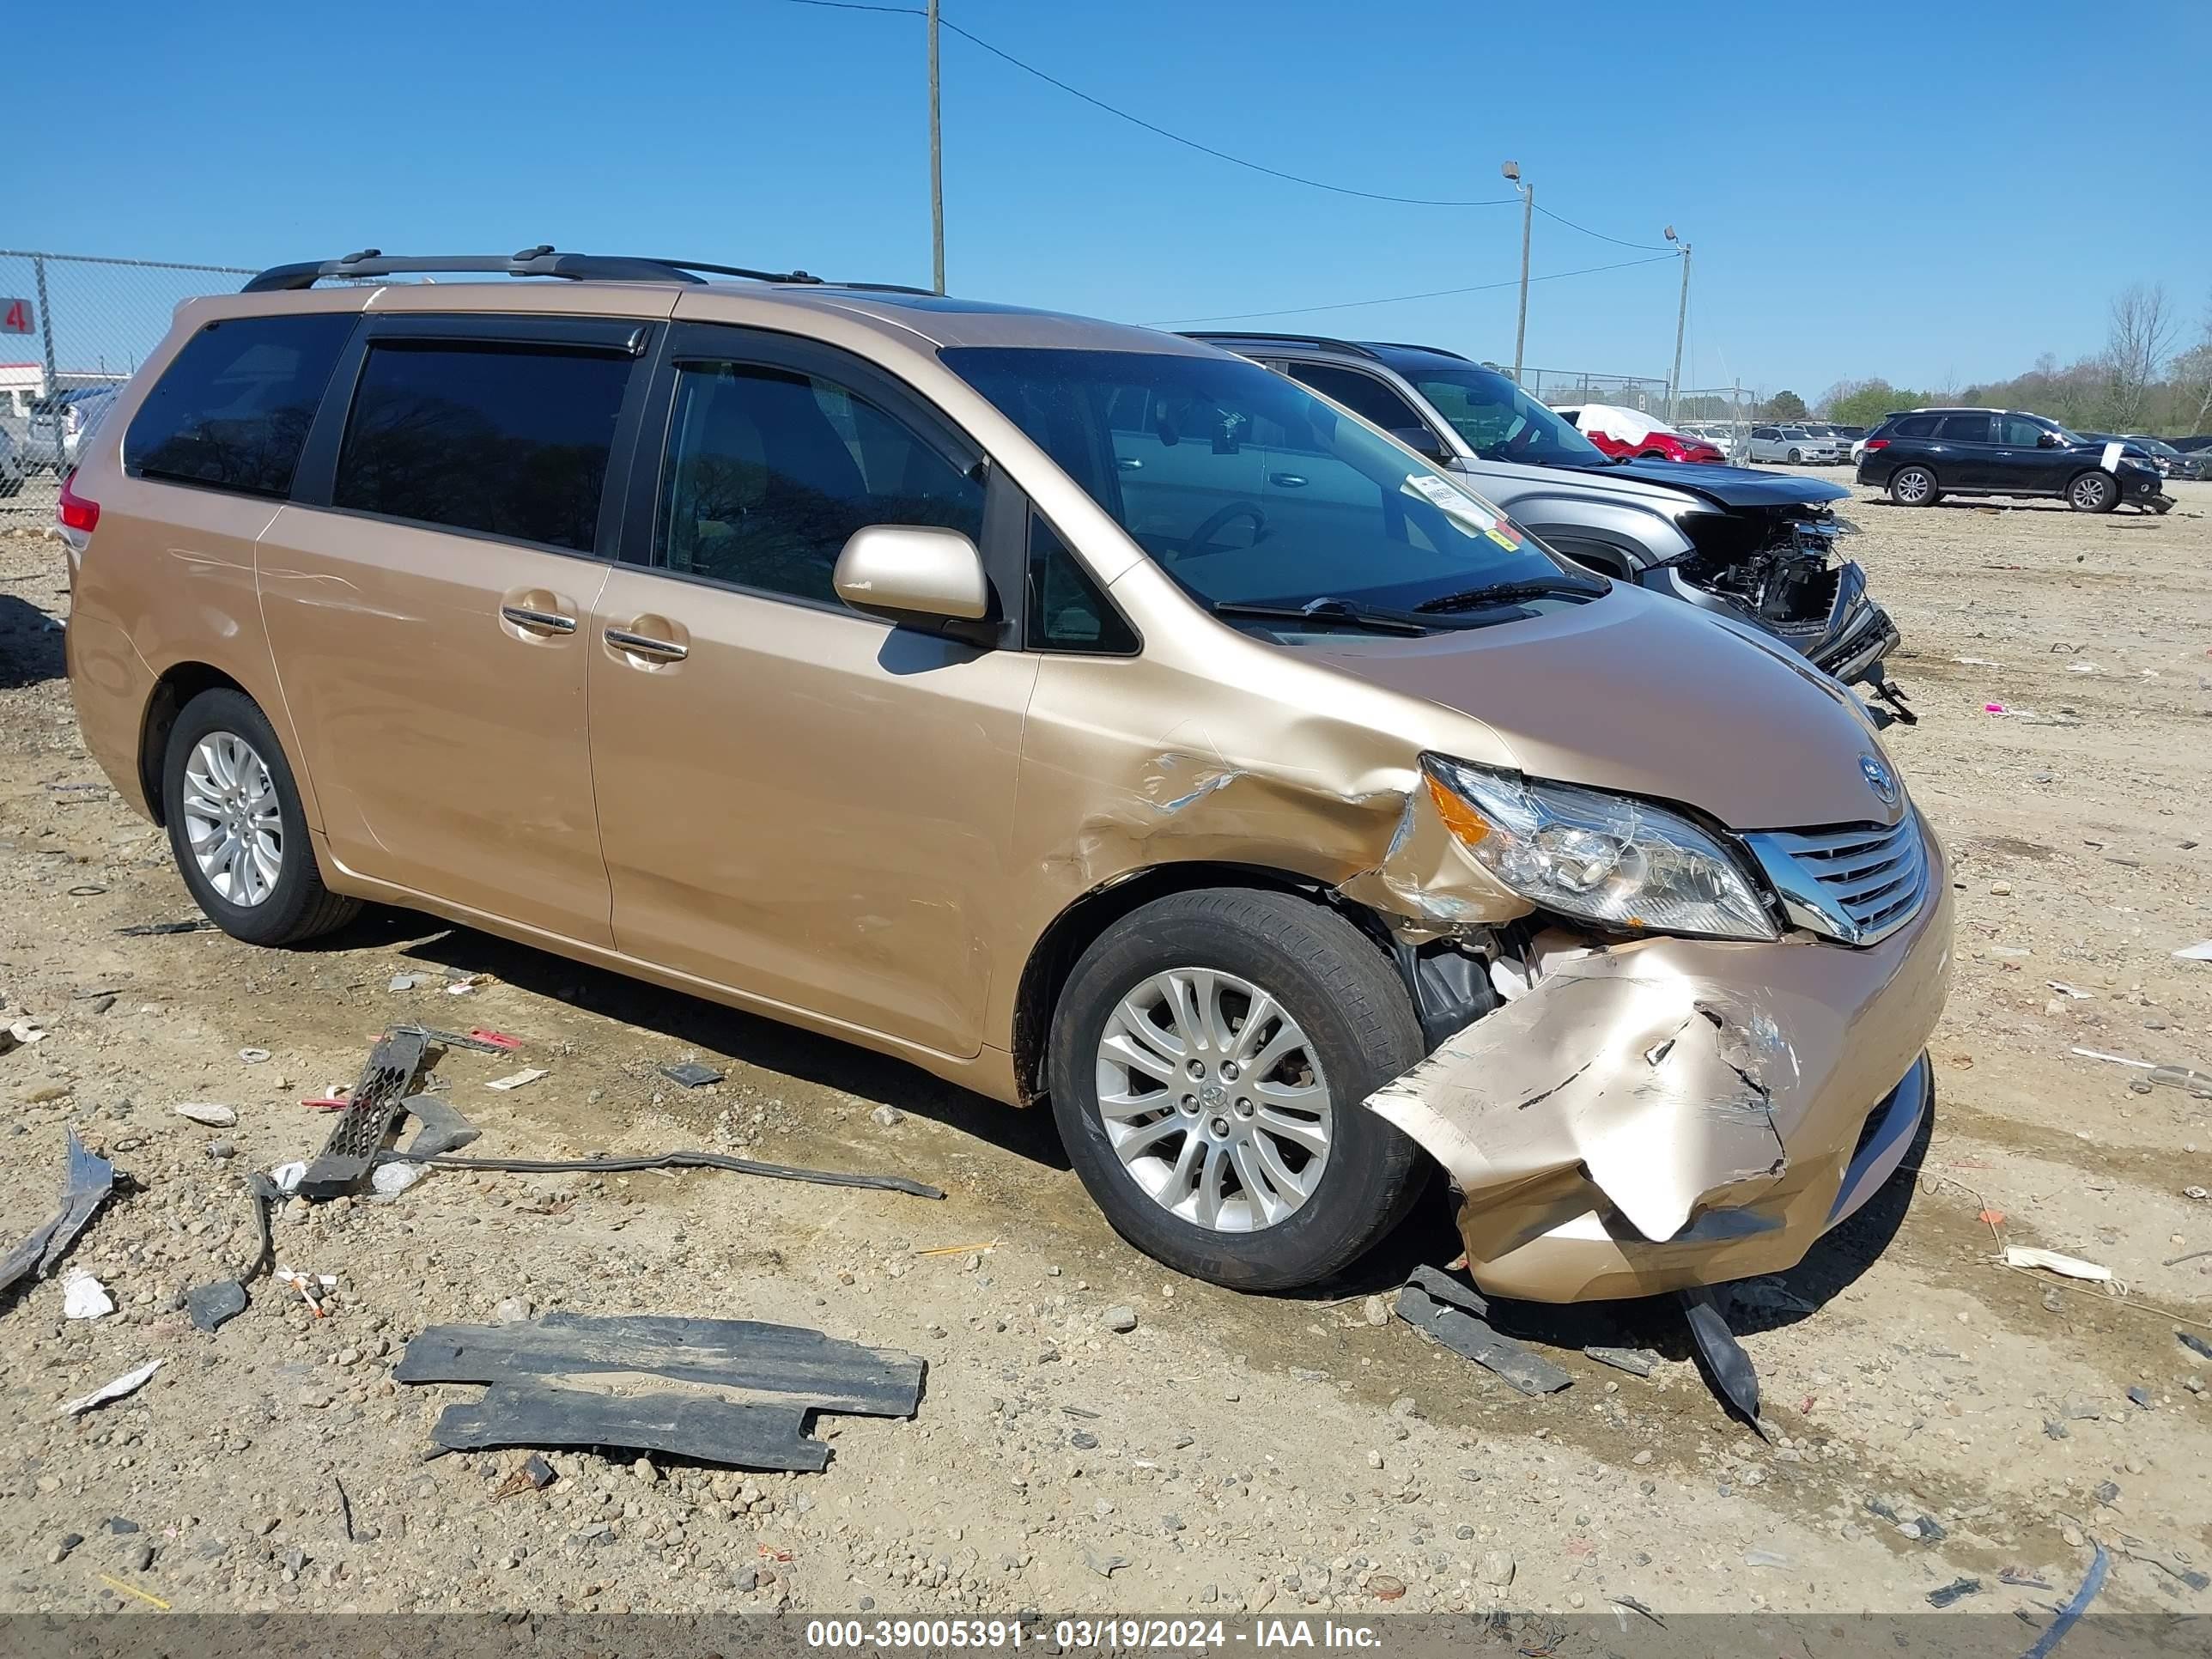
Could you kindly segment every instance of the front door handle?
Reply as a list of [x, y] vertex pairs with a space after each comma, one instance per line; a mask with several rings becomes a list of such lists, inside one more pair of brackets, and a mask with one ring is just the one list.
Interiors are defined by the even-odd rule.
[[1288, 489], [1302, 488], [1310, 482], [1305, 476], [1288, 471], [1275, 471], [1269, 474], [1270, 482], [1279, 487]]
[[672, 662], [683, 661], [688, 655], [688, 646], [611, 626], [605, 629], [604, 637], [608, 644], [625, 653], [658, 661]]
[[504, 619], [520, 628], [534, 632], [550, 635], [573, 635], [577, 629], [577, 619], [568, 616], [515, 605], [504, 605], [501, 610]]

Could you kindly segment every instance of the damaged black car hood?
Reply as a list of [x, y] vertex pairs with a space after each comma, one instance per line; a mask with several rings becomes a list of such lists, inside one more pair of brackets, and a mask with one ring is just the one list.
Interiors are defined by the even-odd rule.
[[1784, 507], [1808, 504], [1823, 505], [1848, 498], [1851, 491], [1839, 484], [1794, 474], [1764, 472], [1750, 469], [1711, 464], [1633, 461], [1602, 469], [1583, 469], [1601, 476], [1620, 475], [1681, 490], [1726, 507]]

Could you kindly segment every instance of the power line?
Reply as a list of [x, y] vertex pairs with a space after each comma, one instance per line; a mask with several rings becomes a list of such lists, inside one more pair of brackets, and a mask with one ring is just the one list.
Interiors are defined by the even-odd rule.
[[1541, 205], [1535, 205], [1535, 211], [1583, 234], [1625, 247], [1672, 254], [1676, 251], [1662, 245], [1656, 245], [1626, 240], [1589, 229], [1558, 214]]
[[[1262, 312], [1178, 319], [1149, 325], [1168, 329], [1210, 323], [1256, 320], [1458, 295], [1519, 286], [1518, 278], [1419, 293]], [[1532, 283], [1561, 279], [1644, 265], [1674, 258], [1672, 252], [1645, 258], [1547, 274], [1530, 278]]]
[[[1185, 137], [1088, 94], [962, 27], [939, 13], [939, 25], [987, 52], [1083, 102], [1172, 143], [1248, 170], [1334, 194], [1397, 204], [1459, 208], [1509, 204], [1519, 198], [1423, 198], [1364, 190], [1326, 182], [1256, 162]], [[860, 0], [783, 0], [783, 3], [824, 9], [925, 17], [926, 10], [917, 7], [864, 3]]]

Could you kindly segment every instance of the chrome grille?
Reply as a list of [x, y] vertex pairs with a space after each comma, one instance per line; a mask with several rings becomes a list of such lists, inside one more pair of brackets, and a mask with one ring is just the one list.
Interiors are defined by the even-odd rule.
[[1875, 944], [1909, 921], [1924, 901], [1929, 874], [1918, 816], [1909, 809], [1897, 825], [1857, 825], [1807, 831], [1765, 831], [1745, 837], [1794, 922], [1825, 936], [1858, 945]]

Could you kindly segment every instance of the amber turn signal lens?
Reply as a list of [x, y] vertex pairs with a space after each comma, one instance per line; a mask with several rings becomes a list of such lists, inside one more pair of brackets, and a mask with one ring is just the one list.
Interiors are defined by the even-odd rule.
[[1491, 834], [1491, 826], [1473, 805], [1432, 775], [1424, 775], [1432, 801], [1443, 823], [1463, 844], [1472, 847]]

